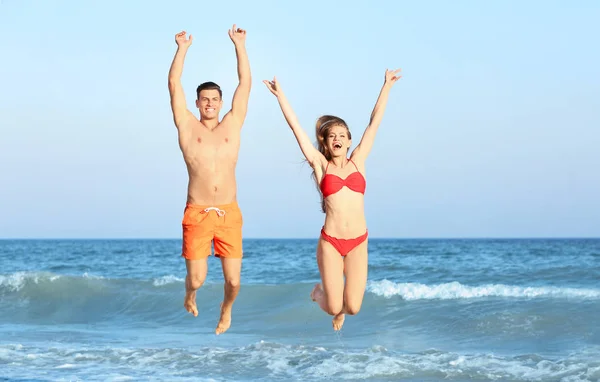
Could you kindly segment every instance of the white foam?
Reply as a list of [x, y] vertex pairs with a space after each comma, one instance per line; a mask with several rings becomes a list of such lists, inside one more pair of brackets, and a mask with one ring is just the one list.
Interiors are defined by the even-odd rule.
[[7, 289], [12, 292], [16, 292], [21, 290], [28, 282], [31, 282], [37, 284], [41, 281], [46, 280], [53, 282], [61, 278], [61, 275], [56, 275], [40, 272], [16, 272], [9, 275], [0, 275], [0, 288]]
[[162, 286], [174, 283], [183, 282], [184, 282], [184, 279], [171, 275], [167, 275], [159, 278], [155, 278], [153, 281], [153, 285], [156, 286]]
[[66, 363], [68, 364], [65, 364], [61, 365], [55, 367], [58, 369], [73, 368], [76, 366], [73, 364]]
[[111, 376], [110, 380], [113, 381], [128, 381], [135, 380], [135, 378], [128, 376], [119, 375], [115, 376]]
[[[323, 351], [316, 347], [296, 345], [286, 345], [261, 341], [253, 345], [230, 348], [205, 347], [194, 349], [136, 348], [123, 348], [89, 347], [85, 348], [53, 347], [40, 348], [17, 345], [0, 345], [0, 363], [5, 363], [11, 375], [26, 375], [32, 378], [44, 375], [49, 368], [60, 369], [77, 367], [78, 372], [84, 380], [98, 372], [98, 365], [102, 364], [102, 372], [115, 378], [142, 380], [152, 373], [160, 379], [169, 380], [175, 377], [197, 377], [198, 370], [203, 370], [205, 379], [221, 375], [224, 367], [231, 368], [228, 375], [254, 375], [268, 373], [268, 378], [291, 380], [301, 380], [330, 378], [334, 380], [361, 379], [400, 379], [404, 378], [434, 380], [455, 379], [468, 380], [473, 379], [523, 381], [559, 380], [566, 382], [597, 381], [600, 377], [600, 348], [594, 348], [556, 360], [545, 359], [540, 356], [505, 357], [486, 354], [459, 354], [432, 350], [418, 353], [402, 353], [390, 352], [380, 345], [367, 349], [351, 349], [327, 348]], [[36, 358], [32, 360], [27, 354], [36, 354]]]
[[487, 297], [502, 297], [529, 298], [546, 297], [567, 298], [600, 299], [600, 290], [596, 289], [585, 289], [554, 287], [533, 287], [515, 286], [500, 284], [489, 284], [478, 286], [470, 286], [464, 285], [458, 282], [453, 282], [434, 285], [429, 285], [418, 283], [397, 283], [387, 280], [369, 282], [367, 290], [376, 295], [388, 298], [395, 296], [399, 296], [406, 300], [437, 299], [465, 299]]
[[106, 279], [104, 278], [106, 277], [94, 275], [90, 274], [87, 272], [86, 272], [82, 274], [82, 277], [85, 278], [96, 280]]

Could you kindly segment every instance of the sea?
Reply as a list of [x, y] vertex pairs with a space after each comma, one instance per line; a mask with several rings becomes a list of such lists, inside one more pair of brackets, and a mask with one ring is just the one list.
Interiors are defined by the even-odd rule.
[[181, 240], [0, 240], [0, 381], [431, 381], [556, 381], [569, 382], [600, 381], [600, 239], [369, 239], [369, 277], [362, 310], [356, 315], [347, 317], [342, 331], [333, 331], [331, 317], [320, 310], [308, 295], [319, 278], [315, 255], [317, 239], [245, 239], [241, 289], [233, 309], [232, 326], [224, 335], [214, 335], [224, 288], [220, 259], [210, 257], [207, 283], [198, 291], [198, 318], [183, 309], [185, 266], [181, 254]]

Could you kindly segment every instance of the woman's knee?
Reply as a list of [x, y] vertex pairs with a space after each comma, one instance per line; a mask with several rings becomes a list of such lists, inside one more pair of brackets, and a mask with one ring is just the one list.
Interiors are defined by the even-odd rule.
[[350, 301], [348, 302], [347, 302], [344, 309], [345, 313], [349, 314], [350, 315], [354, 315], [358, 314], [361, 308], [362, 302], [363, 301]]
[[343, 307], [343, 305], [342, 301], [328, 301], [327, 305], [326, 306], [326, 311], [329, 315], [333, 315], [334, 316], [338, 314], [342, 311]]

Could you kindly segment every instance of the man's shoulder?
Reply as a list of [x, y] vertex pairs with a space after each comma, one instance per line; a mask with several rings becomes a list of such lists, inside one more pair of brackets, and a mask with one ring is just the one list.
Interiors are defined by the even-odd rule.
[[239, 130], [242, 126], [244, 121], [240, 121], [234, 117], [230, 109], [224, 116], [219, 125], [219, 126], [223, 126], [224, 128], [231, 129], [237, 129]]
[[177, 125], [176, 123], [176, 127], [181, 130], [186, 130], [190, 129], [194, 127], [201, 122], [199, 120], [192, 112], [188, 111], [187, 115], [186, 113], [186, 118], [182, 119]]

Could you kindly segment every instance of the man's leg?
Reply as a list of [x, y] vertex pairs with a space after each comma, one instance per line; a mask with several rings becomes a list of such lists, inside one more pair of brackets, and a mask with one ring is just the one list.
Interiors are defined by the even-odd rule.
[[216, 256], [220, 257], [222, 265], [224, 280], [224, 298], [221, 304], [221, 312], [219, 322], [215, 331], [217, 335], [221, 334], [228, 330], [231, 324], [231, 313], [233, 304], [238, 294], [240, 287], [240, 279], [243, 253], [242, 244], [242, 234], [243, 218], [237, 202], [227, 205], [218, 207], [226, 212], [220, 217], [220, 224], [215, 233], [214, 247]]
[[232, 307], [240, 288], [240, 279], [242, 262], [242, 258], [226, 258], [222, 257], [221, 259], [224, 279], [224, 298], [221, 304], [221, 312], [219, 322], [216, 329], [216, 334], [218, 335], [223, 333], [228, 330], [231, 324], [231, 317]]
[[196, 304], [196, 290], [202, 286], [206, 278], [207, 272], [207, 259], [211, 252], [212, 233], [214, 225], [214, 218], [204, 212], [204, 207], [188, 204], [185, 209], [182, 224], [183, 232], [182, 255], [186, 262], [187, 273], [186, 277], [185, 286], [186, 291], [184, 301], [184, 308], [195, 316], [199, 315]]
[[184, 301], [184, 306], [186, 310], [197, 317], [198, 313], [196, 302], [196, 292], [203, 284], [206, 278], [207, 272], [207, 258], [203, 259], [195, 260], [186, 260], [187, 275], [186, 276], [185, 287], [186, 291]]

